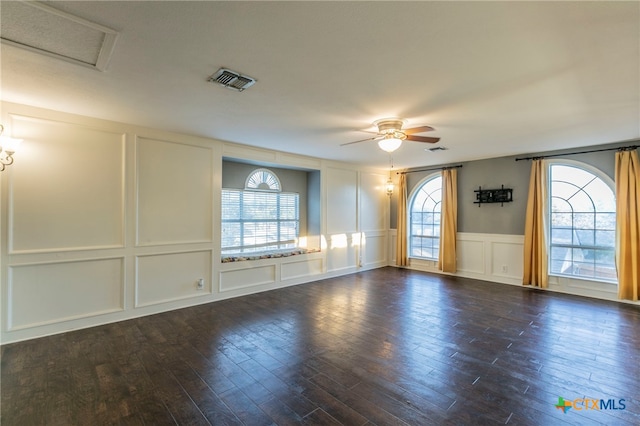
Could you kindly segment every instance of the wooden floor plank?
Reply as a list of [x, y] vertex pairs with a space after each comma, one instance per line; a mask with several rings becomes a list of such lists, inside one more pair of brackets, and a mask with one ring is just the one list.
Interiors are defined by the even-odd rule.
[[[640, 307], [463, 278], [430, 274], [388, 267], [102, 326], [1, 346], [0, 415], [1, 425], [296, 425], [426, 425], [505, 424], [640, 425]], [[571, 401], [583, 398], [625, 400], [625, 410], [570, 408], [566, 413], [555, 407], [559, 397]]]

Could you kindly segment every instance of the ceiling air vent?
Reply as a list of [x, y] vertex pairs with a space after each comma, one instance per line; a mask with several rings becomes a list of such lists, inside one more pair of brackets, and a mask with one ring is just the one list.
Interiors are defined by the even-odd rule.
[[238, 73], [229, 69], [221, 68], [213, 75], [206, 80], [209, 82], [217, 83], [225, 87], [239, 91], [243, 91], [247, 88], [255, 84], [256, 80], [250, 77]]

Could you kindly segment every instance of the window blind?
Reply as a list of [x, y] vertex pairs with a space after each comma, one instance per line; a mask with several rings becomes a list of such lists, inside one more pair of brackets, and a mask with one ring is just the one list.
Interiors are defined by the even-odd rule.
[[299, 234], [299, 194], [295, 193], [223, 189], [222, 194], [222, 254], [263, 252], [295, 247], [296, 239]]

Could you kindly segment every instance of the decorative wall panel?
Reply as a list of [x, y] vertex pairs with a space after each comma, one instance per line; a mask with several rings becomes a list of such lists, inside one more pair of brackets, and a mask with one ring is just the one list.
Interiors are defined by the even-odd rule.
[[[136, 307], [138, 307], [204, 295], [211, 293], [211, 251], [197, 251], [180, 253], [160, 254], [145, 256], [138, 256], [136, 260]], [[203, 288], [199, 290], [197, 286], [199, 279], [203, 279]]]
[[97, 315], [122, 310], [124, 306], [123, 296], [124, 292], [123, 268], [123, 258], [106, 259], [13, 266], [9, 268], [8, 308], [9, 322], [9, 330], [13, 330]]
[[308, 259], [304, 259], [299, 261], [283, 263], [281, 265], [281, 280], [283, 281], [322, 274], [323, 263], [322, 258], [310, 258]]
[[359, 236], [355, 241], [357, 241], [358, 245], [354, 244], [354, 240], [351, 234], [335, 234], [330, 237], [328, 247], [326, 251], [327, 261], [327, 267], [328, 271], [336, 271], [351, 268], [355, 268], [358, 264], [358, 254]]
[[520, 285], [522, 281], [523, 259], [523, 236], [516, 235], [469, 233], [459, 233], [457, 234], [458, 260], [458, 268], [457, 275], [489, 281], [509, 284]]
[[327, 234], [331, 235], [336, 234], [351, 233], [357, 231], [357, 196], [358, 180], [356, 171], [336, 168], [328, 168], [326, 175], [327, 197], [326, 213], [327, 221]]
[[472, 240], [462, 239], [458, 235], [457, 248], [457, 270], [463, 272], [469, 272], [479, 274], [485, 274], [485, 265], [484, 240]]
[[515, 280], [521, 280], [523, 276], [523, 244], [521, 243], [500, 241], [492, 241], [491, 244], [492, 274], [495, 275], [514, 279]]
[[138, 172], [137, 191], [138, 196], [137, 245], [177, 244], [182, 243], [207, 242], [212, 241], [212, 208], [213, 186], [212, 182], [213, 170], [211, 149], [202, 147], [142, 138], [137, 139], [137, 158]]
[[379, 230], [386, 230], [388, 223], [388, 217], [387, 213], [389, 206], [389, 198], [386, 193], [386, 186], [387, 176], [378, 174], [362, 172], [360, 176], [360, 206], [361, 218], [360, 229], [364, 231]]
[[12, 120], [13, 136], [24, 139], [18, 161], [12, 166], [9, 190], [9, 245], [11, 253], [28, 253], [48, 251], [77, 250], [124, 246], [124, 134], [56, 121], [13, 115]]
[[261, 266], [254, 266], [244, 269], [227, 270], [220, 273], [220, 291], [222, 292], [239, 289], [277, 282], [276, 281], [276, 264], [268, 264]]
[[361, 238], [361, 249], [363, 266], [381, 266], [387, 263], [387, 231], [381, 232], [363, 232]]

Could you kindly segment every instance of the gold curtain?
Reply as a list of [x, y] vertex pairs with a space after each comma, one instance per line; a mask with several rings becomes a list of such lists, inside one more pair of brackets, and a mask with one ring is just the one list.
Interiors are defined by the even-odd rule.
[[524, 268], [523, 285], [531, 285], [546, 288], [548, 284], [547, 232], [546, 220], [547, 192], [547, 163], [541, 159], [533, 160], [531, 171], [525, 223], [524, 256]]
[[617, 151], [615, 158], [616, 213], [617, 230], [616, 235], [616, 261], [618, 273], [618, 295], [620, 299], [638, 300], [640, 289], [640, 164], [637, 151]]
[[457, 214], [457, 169], [445, 169], [442, 173], [442, 198], [441, 211], [440, 240], [438, 266], [441, 271], [452, 273], [456, 272], [457, 268], [456, 260]]
[[398, 197], [397, 206], [397, 226], [396, 249], [396, 266], [408, 266], [409, 262], [408, 260], [407, 237], [407, 191], [406, 174], [401, 172], [399, 179]]

